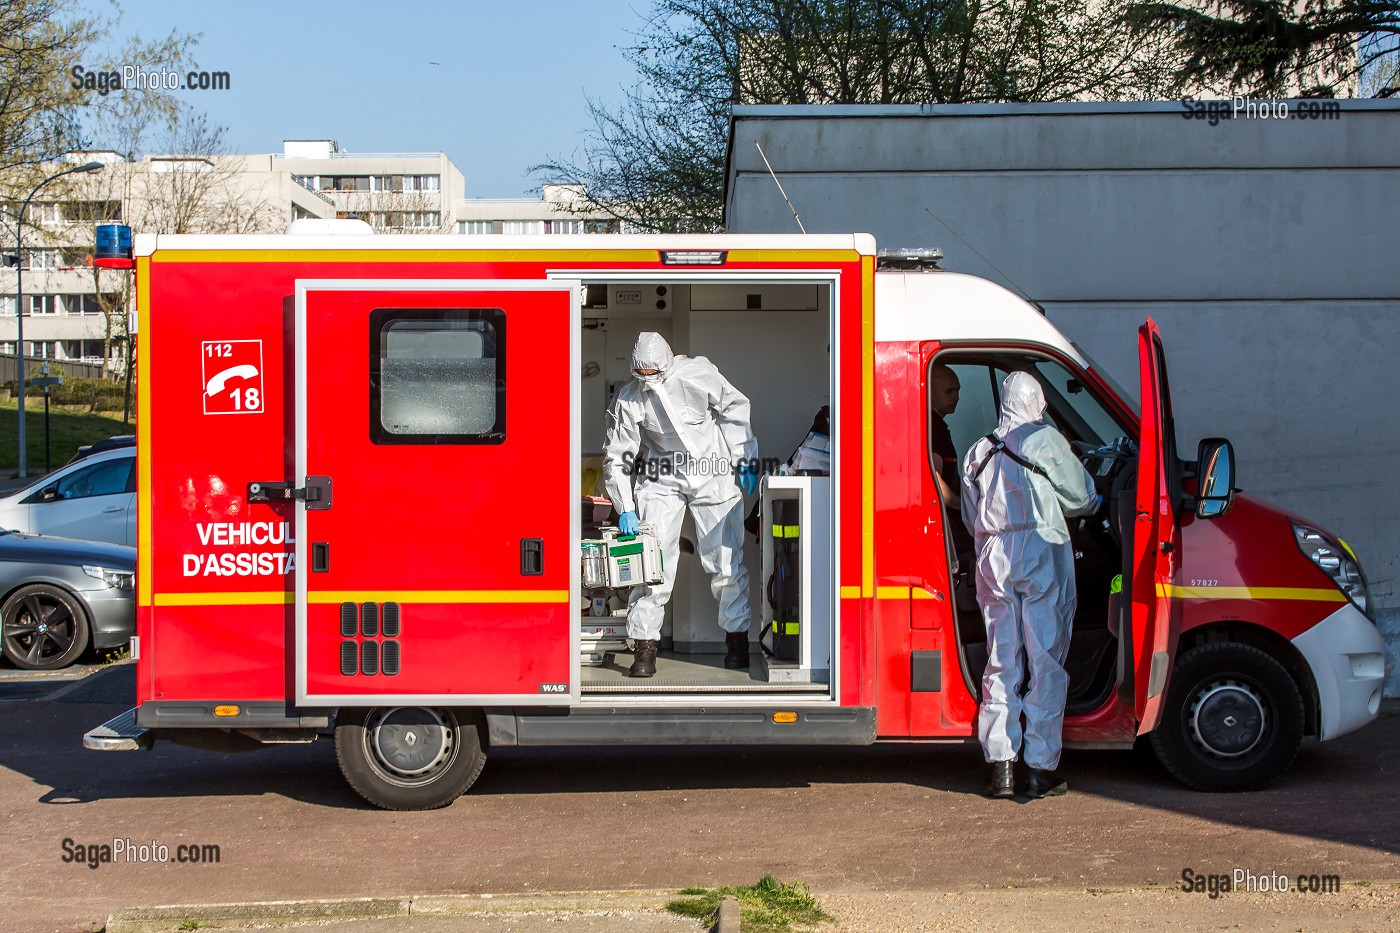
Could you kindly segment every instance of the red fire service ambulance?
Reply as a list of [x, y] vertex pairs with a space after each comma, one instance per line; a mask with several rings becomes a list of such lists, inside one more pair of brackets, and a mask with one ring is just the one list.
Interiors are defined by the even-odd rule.
[[[970, 570], [930, 468], [929, 367], [947, 364], [961, 379], [961, 403], [947, 421], [959, 455], [995, 426], [1003, 376], [1023, 370], [1043, 385], [1053, 423], [1072, 441], [1105, 497], [1102, 512], [1072, 528], [1078, 575], [1065, 738], [1070, 747], [1127, 748], [1145, 734], [1172, 775], [1199, 790], [1257, 789], [1283, 773], [1308, 734], [1327, 741], [1377, 717], [1385, 665], [1360, 563], [1347, 544], [1321, 525], [1237, 493], [1231, 444], [1210, 438], [1186, 461], [1177, 450], [1162, 339], [1151, 319], [1139, 328], [1140, 398], [1118, 389], [1033, 305], [991, 282], [939, 269], [932, 251], [879, 255], [869, 235], [340, 236], [361, 223], [315, 221], [311, 232], [261, 236], [137, 236], [133, 250], [139, 324], [137, 706], [85, 736], [92, 749], [146, 749], [156, 739], [213, 747], [313, 741], [332, 732], [344, 777], [371, 803], [396, 810], [443, 807], [470, 787], [494, 747], [602, 744], [839, 744], [973, 740], [986, 641]], [[622, 591], [584, 587], [584, 550], [594, 557], [607, 509], [598, 480], [607, 403], [629, 376], [630, 349], [640, 331], [659, 331], [679, 353], [707, 356], [752, 401], [753, 427], [769, 468], [749, 507], [754, 658], [750, 670], [725, 670], [716, 607], [695, 558], [682, 557], [654, 678], [629, 678]], [[786, 464], [806, 438], [827, 451], [816, 469]], [[822, 406], [829, 407], [829, 440], [807, 433]]]

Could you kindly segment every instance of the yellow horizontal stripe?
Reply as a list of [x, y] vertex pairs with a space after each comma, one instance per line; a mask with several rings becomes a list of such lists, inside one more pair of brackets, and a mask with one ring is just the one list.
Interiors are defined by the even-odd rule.
[[921, 587], [911, 587], [911, 598], [917, 600], [923, 599], [926, 600], [931, 600], [936, 598], [933, 593]]
[[[429, 263], [464, 262], [496, 263], [511, 262], [630, 263], [660, 264], [659, 249], [588, 249], [578, 250], [538, 249], [486, 250], [464, 248], [434, 250], [393, 248], [389, 243], [384, 249], [228, 249], [224, 250], [159, 248], [151, 255], [152, 262], [171, 263], [291, 263], [314, 262], [358, 263], [415, 262]], [[853, 250], [728, 250], [728, 264], [743, 263], [811, 262], [835, 263], [856, 261], [861, 257]], [[669, 266], [665, 269], [718, 268], [724, 267]], [[677, 248], [680, 253], [693, 250]]]
[[841, 599], [855, 599], [861, 597], [861, 588], [858, 586], [842, 586], [839, 591]]
[[[568, 591], [533, 591], [482, 590], [478, 591], [408, 591], [384, 592], [329, 591], [309, 593], [309, 602], [313, 604], [338, 604], [344, 602], [373, 602], [474, 604], [495, 603], [567, 603], [570, 599]], [[155, 606], [224, 606], [289, 605], [295, 602], [295, 593], [281, 591], [235, 593], [163, 593], [154, 595]]]
[[878, 586], [875, 590], [875, 596], [879, 599], [906, 599], [910, 598], [910, 587], [906, 586]]
[[1338, 603], [1345, 602], [1346, 598], [1340, 591], [1332, 589], [1269, 587], [1175, 586], [1158, 583], [1157, 596], [1188, 599], [1233, 599], [1313, 601]]
[[544, 250], [394, 249], [391, 244], [382, 249], [373, 250], [359, 249], [329, 250], [291, 249], [242, 249], [208, 250], [157, 249], [150, 258], [157, 262], [186, 263], [327, 263], [390, 263], [419, 262], [423, 263], [470, 262], [494, 263], [511, 262], [569, 262], [660, 263], [657, 250]]
[[282, 591], [263, 591], [265, 592], [217, 593], [155, 593], [154, 602], [155, 607], [286, 605], [292, 604], [296, 598], [294, 593]]
[[326, 591], [309, 593], [309, 601], [313, 604], [328, 604], [346, 602], [449, 603], [456, 604], [509, 603], [566, 603], [571, 600], [568, 590], [485, 590], [463, 591], [430, 591], [364, 592], [350, 591]]

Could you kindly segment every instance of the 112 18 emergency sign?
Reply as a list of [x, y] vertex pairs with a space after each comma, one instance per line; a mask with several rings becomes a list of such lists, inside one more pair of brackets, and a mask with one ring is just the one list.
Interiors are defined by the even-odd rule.
[[203, 403], [205, 414], [243, 414], [260, 413], [264, 407], [262, 368], [262, 340], [257, 340], [203, 341], [201, 354], [204, 385]]

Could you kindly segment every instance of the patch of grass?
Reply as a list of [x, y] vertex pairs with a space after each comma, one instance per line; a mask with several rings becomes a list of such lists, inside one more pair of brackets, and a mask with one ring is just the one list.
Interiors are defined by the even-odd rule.
[[183, 931], [194, 931], [204, 928], [208, 926], [207, 922], [189, 919], [187, 919], [179, 923], [178, 930]]
[[[50, 408], [50, 468], [56, 469], [66, 463], [81, 446], [116, 435], [134, 433], [134, 424], [123, 426], [120, 411], [115, 416]], [[42, 392], [31, 391], [26, 396], [26, 440], [28, 472], [35, 477], [44, 471], [44, 450], [45, 436]], [[8, 439], [0, 445], [0, 476], [12, 476], [18, 467], [18, 449], [14, 439], [18, 436], [18, 404], [15, 398], [0, 401], [0, 438]]]
[[687, 888], [680, 892], [685, 898], [668, 903], [667, 910], [712, 925], [717, 922], [720, 903], [725, 894], [738, 898], [741, 910], [741, 927], [745, 933], [788, 933], [796, 927], [812, 927], [833, 918], [822, 911], [805, 883], [799, 882], [783, 883], [766, 874], [754, 885], [717, 888]]
[[100, 663], [104, 667], [119, 663], [128, 659], [131, 657], [129, 647], [106, 650], [100, 653]]

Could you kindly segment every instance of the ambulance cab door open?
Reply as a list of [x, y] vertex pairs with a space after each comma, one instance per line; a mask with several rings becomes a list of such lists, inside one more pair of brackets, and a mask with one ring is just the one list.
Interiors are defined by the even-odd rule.
[[1131, 584], [1131, 639], [1134, 673], [1134, 704], [1140, 735], [1152, 731], [1161, 719], [1168, 677], [1173, 665], [1180, 613], [1179, 601], [1173, 597], [1176, 571], [1180, 564], [1181, 532], [1176, 506], [1180, 501], [1180, 473], [1163, 344], [1155, 322], [1150, 317], [1139, 330], [1141, 411], [1138, 476], [1132, 525]]
[[295, 488], [286, 493], [296, 501], [296, 696], [298, 704], [330, 706], [402, 705], [453, 706], [568, 704], [578, 699], [575, 610], [578, 527], [578, 286], [570, 281], [300, 280], [296, 287]]

